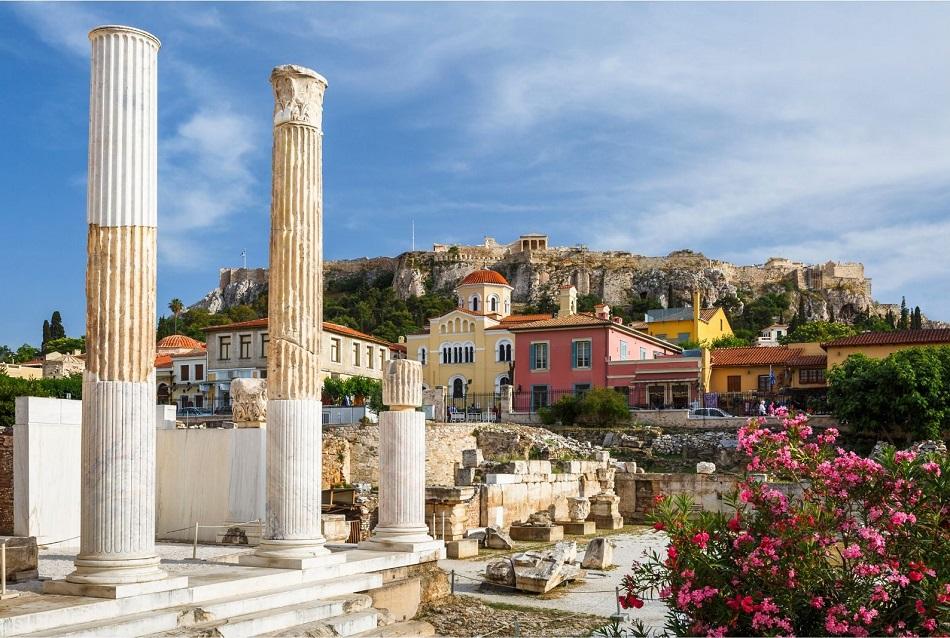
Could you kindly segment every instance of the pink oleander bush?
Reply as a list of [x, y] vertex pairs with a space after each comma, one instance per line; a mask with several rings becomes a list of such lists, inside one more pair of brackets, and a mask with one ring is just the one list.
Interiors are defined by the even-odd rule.
[[[734, 510], [726, 514], [693, 512], [688, 497], [658, 497], [652, 515], [654, 527], [669, 534], [670, 544], [664, 555], [651, 554], [625, 577], [620, 605], [637, 610], [645, 599], [661, 598], [667, 603], [666, 630], [676, 635], [739, 636], [759, 635], [806, 636], [950, 635], [950, 470], [946, 457], [886, 449], [880, 461], [864, 458], [836, 446], [837, 430], [814, 434], [805, 414], [791, 415], [779, 409], [780, 430], [774, 432], [765, 427], [765, 419], [752, 419], [739, 433], [739, 448], [750, 457], [748, 473], [728, 502]], [[634, 620], [633, 634], [643, 634], [642, 626]], [[768, 475], [768, 482], [756, 480], [755, 475]]]

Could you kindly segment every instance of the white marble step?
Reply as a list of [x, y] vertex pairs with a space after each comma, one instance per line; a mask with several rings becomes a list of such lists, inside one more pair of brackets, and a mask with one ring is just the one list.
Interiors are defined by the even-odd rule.
[[[229, 618], [251, 614], [264, 614], [270, 611], [294, 605], [334, 599], [341, 596], [378, 587], [382, 581], [378, 574], [358, 574], [346, 577], [308, 583], [287, 585], [280, 588], [254, 592], [253, 588], [247, 588], [242, 592], [231, 591], [229, 596], [202, 602], [149, 610], [117, 617], [105, 617], [81, 623], [63, 625], [23, 635], [33, 638], [52, 636], [140, 636], [178, 630], [191, 625], [225, 621]], [[340, 610], [330, 609], [330, 615], [340, 614]]]
[[318, 625], [331, 628], [335, 633], [323, 633], [323, 635], [349, 636], [372, 628], [377, 625], [378, 612], [370, 607], [371, 601], [367, 595], [361, 598], [347, 597], [324, 601], [316, 601], [228, 618], [220, 621], [203, 623], [155, 635], [149, 638], [170, 638], [180, 636], [227, 638], [247, 638], [289, 631], [288, 635], [301, 635], [296, 628], [308, 625]]
[[362, 611], [356, 611], [330, 618], [293, 626], [280, 630], [257, 635], [257, 638], [297, 638], [335, 636], [346, 637], [350, 636], [361, 635], [376, 628], [378, 623], [379, 612], [374, 609], [369, 609]]
[[406, 638], [435, 636], [436, 634], [434, 626], [424, 621], [414, 620], [410, 620], [373, 628], [355, 635], [359, 638]]

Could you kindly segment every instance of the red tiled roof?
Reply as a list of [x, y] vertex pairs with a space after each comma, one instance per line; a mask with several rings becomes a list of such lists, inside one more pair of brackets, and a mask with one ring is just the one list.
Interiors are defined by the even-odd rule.
[[196, 349], [205, 345], [201, 342], [185, 335], [179, 334], [174, 334], [162, 338], [157, 344], [157, 348], [161, 349], [168, 348], [183, 348]]
[[[389, 347], [393, 344], [382, 339], [345, 326], [327, 321], [323, 321], [323, 330], [376, 343]], [[248, 328], [268, 328], [268, 318], [262, 318], [248, 321], [209, 327], [205, 328], [205, 332], [228, 331], [238, 330]]]
[[173, 364], [171, 356], [167, 355], [159, 355], [155, 357], [155, 368], [171, 368]]
[[827, 356], [823, 355], [799, 355], [788, 358], [787, 365], [794, 367], [819, 367], [823, 368], [827, 367]]
[[801, 356], [802, 348], [789, 348], [785, 346], [769, 347], [750, 347], [720, 348], [712, 350], [711, 361], [713, 366], [756, 366], [782, 364], [787, 364], [790, 359]]
[[505, 316], [498, 325], [487, 328], [487, 330], [508, 330], [510, 327], [523, 325], [552, 318], [551, 314], [540, 313], [536, 314], [520, 314]]
[[468, 275], [461, 281], [460, 285], [483, 284], [496, 284], [510, 286], [509, 282], [498, 272], [486, 269], [482, 269], [473, 272]]
[[950, 329], [918, 329], [916, 330], [899, 330], [887, 332], [867, 332], [852, 336], [837, 339], [821, 344], [822, 348], [845, 346], [909, 345], [916, 344], [950, 344]]
[[200, 347], [185, 352], [175, 353], [169, 356], [174, 359], [181, 358], [186, 358], [190, 357], [203, 356], [207, 354], [207, 349], [204, 347]]
[[530, 331], [550, 329], [567, 329], [583, 327], [611, 327], [625, 333], [665, 347], [680, 350], [679, 346], [658, 338], [647, 333], [633, 329], [626, 325], [614, 322], [608, 319], [601, 319], [590, 313], [579, 313], [516, 325], [512, 325], [507, 328], [513, 332]]
[[700, 317], [702, 321], [709, 322], [720, 308], [706, 308], [701, 310]]

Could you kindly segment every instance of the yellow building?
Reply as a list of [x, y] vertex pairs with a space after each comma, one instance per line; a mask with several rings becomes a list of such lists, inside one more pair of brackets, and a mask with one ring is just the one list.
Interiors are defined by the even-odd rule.
[[514, 336], [507, 328], [522, 323], [550, 318], [549, 315], [511, 315], [511, 293], [513, 288], [501, 274], [490, 270], [478, 270], [465, 277], [456, 289], [459, 306], [445, 315], [431, 319], [426, 332], [408, 335], [406, 339], [407, 356], [420, 362], [423, 368], [423, 380], [426, 387], [445, 386], [450, 398], [463, 398], [470, 394], [485, 394], [497, 392], [502, 385], [511, 384], [513, 374]]
[[939, 345], [950, 345], [950, 329], [920, 329], [916, 330], [900, 330], [888, 332], [868, 332], [820, 344], [827, 354], [827, 362], [829, 370], [835, 366], [841, 364], [851, 355], [860, 353], [872, 358], [884, 358], [897, 351], [913, 347]]
[[819, 389], [825, 386], [826, 358], [818, 343], [796, 343], [783, 346], [762, 346], [714, 349], [711, 353], [711, 373], [707, 391], [717, 393], [778, 392], [790, 389]]
[[722, 308], [701, 308], [699, 291], [693, 291], [693, 307], [648, 310], [645, 314], [645, 321], [633, 325], [635, 328], [646, 331], [649, 335], [674, 343], [683, 343], [688, 342], [704, 344], [709, 343], [723, 336], [729, 336], [733, 334], [728, 318]]

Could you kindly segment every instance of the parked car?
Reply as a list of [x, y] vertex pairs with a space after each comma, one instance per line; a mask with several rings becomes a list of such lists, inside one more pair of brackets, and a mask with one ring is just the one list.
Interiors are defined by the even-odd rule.
[[187, 408], [182, 408], [177, 411], [177, 415], [180, 417], [193, 417], [206, 416], [210, 415], [210, 411], [206, 409], [194, 407], [185, 407]]
[[734, 416], [718, 408], [695, 408], [689, 412], [688, 418], [733, 418]]

